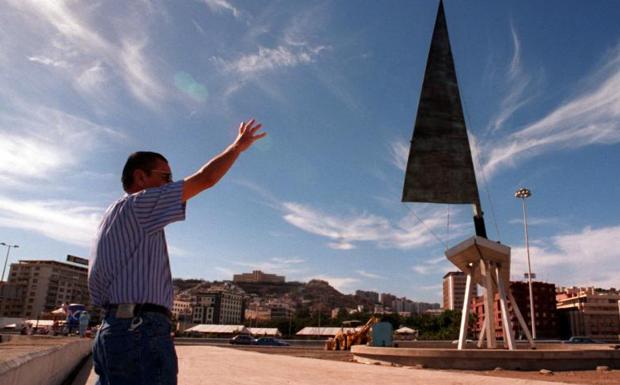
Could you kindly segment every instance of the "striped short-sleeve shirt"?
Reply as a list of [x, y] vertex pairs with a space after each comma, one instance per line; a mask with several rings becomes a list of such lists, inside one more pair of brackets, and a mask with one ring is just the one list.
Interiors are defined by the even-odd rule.
[[177, 181], [160, 187], [147, 189], [130, 195], [126, 195], [111, 205], [105, 213], [98, 229], [97, 237], [92, 247], [88, 284], [92, 303], [97, 306], [126, 303], [150, 303], [172, 308], [173, 300], [172, 280], [164, 228], [168, 224], [185, 219], [185, 204], [182, 200], [183, 181]]

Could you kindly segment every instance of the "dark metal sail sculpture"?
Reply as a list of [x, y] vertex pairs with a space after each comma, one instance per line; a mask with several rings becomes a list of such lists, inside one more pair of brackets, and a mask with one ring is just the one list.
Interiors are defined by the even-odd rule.
[[477, 234], [486, 237], [480, 209], [480, 201], [457, 80], [448, 34], [443, 3], [440, 1], [424, 77], [406, 171], [402, 202], [421, 202], [463, 204], [470, 203], [474, 205], [476, 213], [474, 219]]
[[512, 309], [528, 339], [532, 348], [536, 347], [510, 290], [510, 248], [487, 239], [469, 143], [449, 40], [443, 5], [440, 1], [422, 88], [406, 172], [402, 202], [451, 203], [455, 204], [468, 203], [473, 204], [476, 235], [445, 251], [446, 257], [467, 275], [458, 344], [458, 350], [464, 349], [467, 335], [471, 293], [478, 283], [485, 288], [484, 297], [485, 319], [478, 340], [478, 347], [482, 347], [482, 342], [486, 338], [488, 348], [495, 349], [496, 345], [494, 305], [496, 292], [500, 300], [503, 330], [508, 349], [515, 350], [515, 344], [511, 319], [508, 315], [508, 298], [512, 304]]
[[427, 62], [406, 172], [405, 182], [402, 201], [407, 202], [460, 203], [473, 203], [479, 201], [478, 192], [456, 75], [448, 34], [443, 5], [440, 3]]

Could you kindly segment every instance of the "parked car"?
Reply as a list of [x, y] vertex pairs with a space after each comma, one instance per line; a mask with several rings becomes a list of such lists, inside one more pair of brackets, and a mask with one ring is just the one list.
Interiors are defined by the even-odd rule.
[[229, 340], [229, 343], [232, 344], [248, 345], [252, 345], [256, 343], [256, 340], [251, 336], [247, 334], [240, 334], [236, 336], [235, 336]]
[[284, 341], [271, 337], [261, 337], [263, 338], [259, 338], [256, 342], [256, 345], [271, 346], [290, 346], [290, 344]]
[[576, 344], [592, 344], [601, 343], [601, 342], [588, 337], [574, 336], [570, 337], [567, 341], [563, 341], [563, 343]]

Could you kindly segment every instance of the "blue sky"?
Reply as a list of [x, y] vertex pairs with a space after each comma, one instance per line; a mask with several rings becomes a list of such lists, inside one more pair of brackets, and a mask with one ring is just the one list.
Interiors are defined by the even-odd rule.
[[[220, 184], [189, 202], [187, 220], [167, 228], [173, 276], [221, 280], [254, 269], [285, 275], [288, 280], [324, 279], [346, 294], [358, 289], [388, 292], [416, 300], [440, 301], [442, 275], [453, 269], [442, 250], [474, 234], [470, 206], [400, 203], [405, 165], [438, 1], [427, 0], [391, 1], [247, 1], [226, 0], [140, 1], [40, 1], [8, 0], [0, 8], [0, 241], [19, 245], [9, 259], [64, 259], [67, 254], [87, 256], [98, 221], [105, 208], [121, 195], [120, 172], [128, 154], [137, 150], [155, 150], [168, 157], [176, 179], [190, 174], [233, 141], [239, 121], [255, 116], [269, 134], [244, 155]], [[512, 247], [512, 276], [519, 279], [526, 270], [521, 203], [512, 194], [522, 185], [533, 190], [528, 202], [532, 264], [539, 278], [560, 285], [620, 286], [620, 179], [620, 3], [614, 0], [478, 1], [447, 0], [445, 6], [489, 237]]]

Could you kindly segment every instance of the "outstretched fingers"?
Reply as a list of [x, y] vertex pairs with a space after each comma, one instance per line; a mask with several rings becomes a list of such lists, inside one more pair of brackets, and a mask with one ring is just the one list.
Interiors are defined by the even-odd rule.
[[255, 141], [262, 138], [266, 136], [267, 134], [266, 132], [262, 132], [262, 133], [255, 135], [254, 135], [252, 139]]
[[252, 126], [255, 122], [255, 119], [252, 119], [246, 122], [244, 121], [240, 122], [239, 131], [240, 134], [244, 134], [249, 128], [250, 130]]
[[266, 136], [267, 134], [266, 132], [256, 133], [262, 128], [262, 124], [258, 123], [255, 119], [251, 119], [241, 123], [239, 129], [239, 137], [240, 143], [244, 143], [243, 149], [247, 148], [245, 146], [249, 146], [256, 141]]

